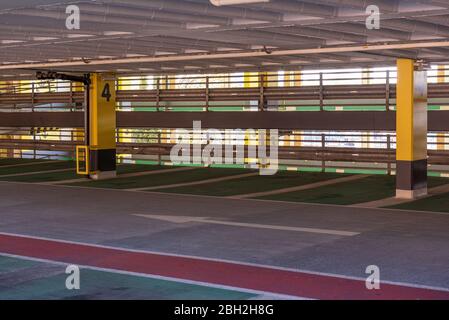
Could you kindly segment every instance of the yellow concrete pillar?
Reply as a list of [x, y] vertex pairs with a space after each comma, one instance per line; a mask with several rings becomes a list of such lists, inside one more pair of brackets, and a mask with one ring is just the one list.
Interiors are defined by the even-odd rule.
[[90, 176], [94, 179], [99, 179], [113, 177], [116, 175], [116, 93], [114, 76], [111, 74], [91, 74], [91, 81], [89, 99], [89, 130]]
[[[438, 68], [437, 79], [437, 83], [445, 83], [446, 81], [446, 69], [445, 71], [446, 66], [442, 65], [439, 65]], [[443, 150], [447, 149], [445, 147], [446, 138], [444, 133], [437, 133], [437, 150]]]
[[244, 74], [244, 88], [257, 88], [259, 85], [259, 74], [256, 72], [247, 72], [245, 73]]
[[292, 73], [290, 71], [286, 71], [284, 74], [284, 87], [291, 87], [293, 84], [293, 80], [292, 82], [293, 77]]
[[446, 135], [443, 133], [438, 133], [437, 136], [437, 145], [436, 149], [439, 150], [445, 150], [446, 148]]
[[302, 72], [300, 71], [295, 71], [293, 76], [294, 82], [294, 86], [302, 86]]
[[173, 75], [168, 75], [164, 77], [161, 77], [160, 80], [160, 89], [163, 90], [169, 90], [176, 89], [176, 77]]
[[299, 71], [286, 71], [284, 74], [284, 86], [286, 87], [301, 86], [301, 72]]
[[[0, 81], [0, 94], [8, 93], [9, 91], [9, 87], [12, 86], [12, 83], [8, 81]], [[0, 158], [7, 158], [8, 156], [8, 149], [0, 149]], [[11, 138], [7, 135], [1, 135], [0, 138], [3, 139], [9, 139]]]
[[398, 71], [397, 90], [397, 109], [396, 113], [397, 121], [397, 159], [396, 178], [397, 182], [396, 193], [397, 197], [411, 199], [427, 194], [427, 83], [427, 72], [415, 69], [415, 61], [410, 59], [398, 59], [397, 64]]
[[446, 66], [444, 65], [440, 65], [438, 66], [437, 77], [437, 83], [445, 83], [446, 81], [446, 75], [447, 77], [446, 70]]
[[279, 77], [277, 71], [276, 73], [272, 72], [266, 72], [262, 74], [264, 74], [264, 78], [265, 80], [263, 85], [266, 87], [278, 87], [279, 85]]

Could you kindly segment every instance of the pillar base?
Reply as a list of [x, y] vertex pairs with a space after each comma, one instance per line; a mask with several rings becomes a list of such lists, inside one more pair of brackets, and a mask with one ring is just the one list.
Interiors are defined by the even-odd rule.
[[91, 174], [90, 177], [93, 180], [100, 180], [111, 179], [117, 177], [117, 172], [115, 171], [102, 171], [104, 172], [100, 172], [93, 174]]
[[426, 196], [428, 193], [428, 189], [426, 188], [421, 188], [423, 189], [411, 190], [403, 190], [397, 189], [396, 192], [396, 198], [401, 199], [407, 199], [412, 200], [420, 198]]

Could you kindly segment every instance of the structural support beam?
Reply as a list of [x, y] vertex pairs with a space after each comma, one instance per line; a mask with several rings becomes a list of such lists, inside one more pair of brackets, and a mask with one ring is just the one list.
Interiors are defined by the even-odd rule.
[[426, 71], [418, 70], [415, 65], [415, 61], [410, 59], [398, 59], [397, 64], [398, 70], [397, 93], [397, 116], [396, 120], [397, 140], [397, 167], [396, 171], [397, 177], [396, 196], [399, 198], [413, 199], [427, 194], [427, 134], [428, 130], [427, 109], [427, 76]]
[[92, 74], [91, 79], [89, 99], [89, 136], [90, 170], [90, 177], [93, 179], [99, 179], [108, 178], [116, 176], [116, 92], [114, 78], [112, 75], [100, 74]]
[[[435, 48], [449, 47], [449, 41], [445, 40], [439, 41], [416, 41], [404, 43], [369, 44], [322, 47], [307, 49], [298, 49], [274, 50], [268, 53], [264, 50], [256, 50], [243, 52], [194, 54], [182, 54], [158, 56], [131, 57], [111, 59], [93, 59], [89, 61], [89, 66], [114, 65], [147, 64], [154, 64], [182, 62], [206, 61], [224, 59], [233, 59], [237, 61], [246, 58], [261, 58], [283, 56], [287, 57], [289, 56], [327, 54], [380, 51], [389, 50], [399, 50]], [[53, 62], [24, 63], [14, 64], [0, 64], [0, 70], [35, 69], [42, 69], [75, 67], [86, 66], [85, 59], [73, 60]]]

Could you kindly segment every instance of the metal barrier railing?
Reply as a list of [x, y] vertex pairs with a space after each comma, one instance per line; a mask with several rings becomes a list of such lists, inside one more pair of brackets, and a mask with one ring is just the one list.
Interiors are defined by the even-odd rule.
[[[315, 71], [292, 71], [220, 75], [149, 76], [119, 77], [116, 82], [117, 92], [118, 110], [125, 111], [316, 111], [320, 110], [328, 111], [374, 110], [378, 111], [395, 110], [395, 84], [398, 76], [394, 67], [387, 69], [366, 69]], [[83, 111], [84, 89], [82, 84], [64, 81], [46, 80], [22, 80], [17, 82], [0, 82], [0, 111]], [[428, 74], [430, 103], [434, 110], [449, 103], [449, 68], [431, 69]]]
[[[396, 140], [394, 132], [329, 132], [286, 130], [279, 130], [279, 161], [281, 165], [317, 168], [321, 170], [326, 170], [330, 168], [369, 170], [375, 168], [390, 173], [394, 173]], [[84, 145], [84, 134], [81, 129], [69, 128], [36, 131], [32, 128], [0, 128], [0, 157], [47, 158], [57, 159], [62, 158], [78, 159], [74, 153], [75, 147]], [[174, 129], [117, 129], [117, 135], [118, 153], [120, 157], [131, 158], [135, 160], [151, 160], [161, 164], [170, 162], [170, 151], [177, 142], [177, 134]], [[449, 172], [449, 133], [428, 133], [429, 164], [435, 166], [447, 166]], [[258, 130], [228, 131], [220, 130], [214, 132], [229, 137], [223, 143], [223, 148], [227, 145], [238, 146], [243, 146], [246, 154], [246, 165], [256, 165], [259, 159], [248, 159], [248, 152], [249, 146], [259, 145]], [[183, 132], [191, 135], [190, 145], [206, 145], [212, 141], [206, 137], [201, 136], [190, 128]]]

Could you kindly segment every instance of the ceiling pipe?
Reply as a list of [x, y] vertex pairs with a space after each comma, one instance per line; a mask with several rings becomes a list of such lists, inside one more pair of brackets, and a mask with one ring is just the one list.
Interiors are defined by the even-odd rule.
[[[193, 14], [202, 15], [224, 17], [228, 18], [229, 17], [236, 19], [245, 19], [274, 22], [283, 20], [283, 15], [275, 12], [266, 12], [258, 10], [254, 10], [249, 8], [235, 7], [234, 6], [230, 7], [227, 6], [217, 7], [209, 3], [201, 3], [189, 1], [163, 0], [153, 0], [149, 1], [145, 0], [127, 0], [125, 4], [130, 4], [150, 8], [154, 8], [160, 10], [171, 10], [175, 11], [179, 10]], [[123, 0], [105, 0], [104, 3], [123, 4]]]
[[[362, 52], [377, 51], [382, 50], [432, 48], [435, 47], [449, 47], [449, 41], [432, 41], [430, 42], [418, 42], [387, 44], [380, 44], [357, 46], [331, 47], [323, 48], [304, 49], [292, 50], [273, 50], [269, 55], [274, 56], [305, 55], [325, 53], [340, 53], [357, 51]], [[254, 51], [250, 52], [226, 53], [208, 54], [180, 55], [153, 57], [140, 57], [130, 58], [108, 59], [98, 59], [89, 61], [89, 66], [102, 65], [128, 64], [139, 63], [153, 63], [202, 60], [225, 59], [247, 58], [254, 57], [262, 57], [268, 54], [264, 51]], [[33, 68], [52, 68], [76, 66], [81, 66], [85, 65], [85, 61], [63, 61], [65, 62], [45, 63], [17, 64], [5, 65], [0, 65], [0, 70], [24, 69]]]

